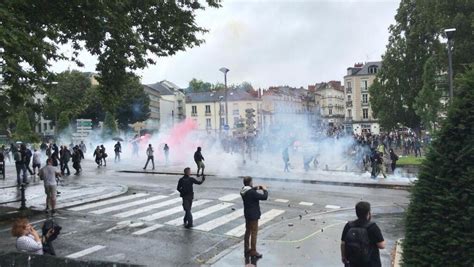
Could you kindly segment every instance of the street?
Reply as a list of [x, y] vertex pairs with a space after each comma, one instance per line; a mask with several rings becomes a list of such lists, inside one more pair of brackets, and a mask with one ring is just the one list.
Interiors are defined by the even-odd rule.
[[[154, 266], [240, 266], [244, 265], [242, 240], [244, 232], [243, 206], [239, 191], [243, 183], [239, 177], [208, 176], [204, 184], [195, 187], [195, 197], [193, 205], [194, 228], [189, 230], [182, 226], [183, 212], [179, 195], [175, 189], [180, 175], [163, 175], [140, 173], [137, 166], [111, 163], [105, 168], [96, 168], [89, 160], [84, 165], [85, 173], [78, 177], [72, 176], [65, 178], [64, 185], [57, 188], [64, 192], [57, 198], [60, 203], [67, 203], [67, 188], [93, 184], [96, 191], [99, 185], [112, 188], [120, 194], [104, 199], [92, 195], [78, 202], [77, 195], [71, 202], [77, 205], [71, 206], [63, 204], [54, 219], [64, 228], [54, 244], [58, 255], [81, 260], [96, 260]], [[274, 181], [260, 181], [256, 178], [253, 184], [266, 184], [269, 189], [269, 200], [261, 202], [262, 215], [258, 241], [258, 248], [265, 256], [258, 262], [258, 266], [340, 266], [340, 235], [346, 221], [355, 219], [354, 204], [361, 200], [372, 203], [374, 219], [380, 226], [387, 242], [387, 248], [381, 252], [383, 266], [389, 266], [395, 241], [402, 236], [402, 214], [408, 202], [408, 192], [403, 190], [293, 183]], [[0, 246], [3, 251], [15, 251], [14, 239], [9, 232], [9, 220], [3, 220], [0, 226]], [[29, 220], [36, 223], [37, 230], [46, 216], [38, 203], [36, 210]], [[163, 167], [158, 165], [157, 170], [179, 171], [179, 166]], [[124, 173], [118, 171], [134, 169], [138, 173]], [[12, 208], [2, 207], [5, 212], [15, 212]], [[8, 207], [17, 207], [19, 203], [12, 203]], [[38, 193], [40, 199], [45, 199]]]

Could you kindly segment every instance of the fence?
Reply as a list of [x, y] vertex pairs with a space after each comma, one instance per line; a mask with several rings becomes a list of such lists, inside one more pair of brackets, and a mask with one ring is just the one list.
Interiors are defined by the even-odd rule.
[[[20, 199], [4, 202], [0, 202], [0, 205], [8, 204], [11, 203], [20, 202], [20, 206], [19, 210], [25, 210], [26, 208], [25, 188], [26, 185], [23, 182], [21, 185], [20, 183], [20, 190], [21, 196], [20, 194]], [[8, 186], [6, 187], [0, 187], [0, 190], [8, 189], [9, 188], [14, 188], [18, 186]]]

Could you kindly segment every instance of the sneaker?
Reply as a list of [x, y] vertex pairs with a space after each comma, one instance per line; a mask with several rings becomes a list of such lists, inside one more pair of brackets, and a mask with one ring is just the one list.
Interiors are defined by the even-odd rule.
[[54, 209], [52, 209], [51, 212], [51, 214], [56, 214], [56, 210]]
[[48, 208], [47, 208], [43, 211], [47, 214], [49, 213], [49, 212]]
[[193, 227], [193, 225], [192, 224], [188, 224], [184, 227], [188, 229], [189, 229]]
[[250, 255], [251, 257], [255, 257], [255, 258], [259, 259], [263, 257], [263, 254], [257, 253], [259, 252], [255, 252], [255, 253]]

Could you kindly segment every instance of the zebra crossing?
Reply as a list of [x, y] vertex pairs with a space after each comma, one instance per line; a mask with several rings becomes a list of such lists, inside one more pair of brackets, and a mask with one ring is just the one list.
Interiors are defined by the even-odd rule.
[[[114, 226], [104, 232], [108, 233], [128, 228], [133, 228], [131, 236], [140, 236], [157, 230], [165, 226], [172, 227], [182, 226], [184, 213], [181, 204], [182, 200], [174, 194], [169, 195], [145, 193], [135, 193], [137, 194], [128, 195], [77, 206], [69, 208], [68, 210], [78, 212], [84, 212], [95, 215], [99, 215], [119, 219], [125, 219]], [[233, 237], [242, 237], [245, 232], [245, 226], [243, 209], [239, 194], [229, 194], [221, 196], [217, 199], [196, 199], [193, 203], [193, 210], [194, 230], [205, 232], [211, 232]], [[258, 225], [263, 225], [268, 223], [273, 220], [276, 222], [285, 211], [280, 209], [273, 209], [267, 210], [262, 207], [262, 216]]]

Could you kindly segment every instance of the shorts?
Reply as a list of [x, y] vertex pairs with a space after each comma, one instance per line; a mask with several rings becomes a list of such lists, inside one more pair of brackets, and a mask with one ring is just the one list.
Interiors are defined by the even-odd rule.
[[45, 185], [45, 192], [47, 196], [51, 199], [56, 199], [57, 190], [57, 186], [53, 185]]
[[200, 162], [196, 162], [198, 168], [203, 168], [201, 169], [205, 168], [205, 163], [204, 165], [203, 161], [198, 161]]
[[33, 163], [32, 166], [33, 168], [37, 168], [35, 167], [40, 168], [41, 166], [41, 164], [39, 163]]

